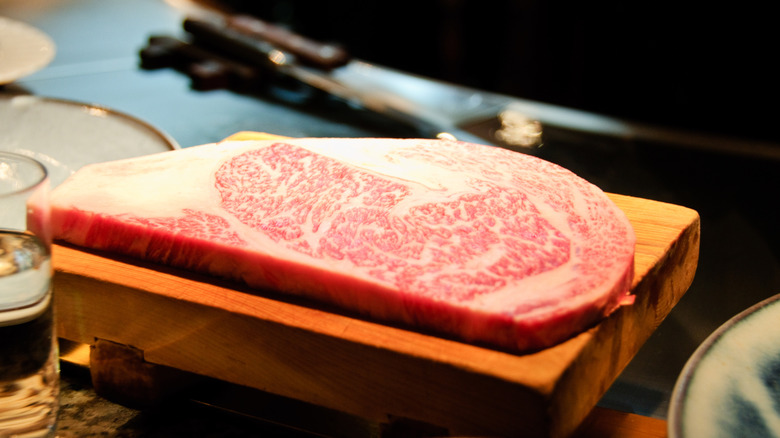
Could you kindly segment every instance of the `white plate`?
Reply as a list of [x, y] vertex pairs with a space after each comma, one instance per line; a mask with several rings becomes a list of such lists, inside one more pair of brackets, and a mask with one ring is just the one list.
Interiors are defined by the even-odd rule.
[[55, 54], [55, 44], [47, 35], [35, 28], [23, 23], [0, 16], [0, 85], [12, 82], [44, 67], [52, 60]]
[[702, 343], [685, 365], [673, 391], [669, 414], [668, 429], [670, 438], [780, 437], [780, 295], [776, 295], [744, 311], [721, 326]]
[[75, 102], [24, 95], [13, 96], [0, 94], [0, 150], [15, 152], [36, 158], [46, 166], [49, 172], [53, 188], [83, 165], [150, 154], [179, 148], [178, 144], [168, 136], [149, 125], [135, 118], [106, 108]]

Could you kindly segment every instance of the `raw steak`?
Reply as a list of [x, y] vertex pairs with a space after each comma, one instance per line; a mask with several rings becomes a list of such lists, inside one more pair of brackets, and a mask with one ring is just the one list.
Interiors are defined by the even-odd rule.
[[635, 236], [626, 216], [595, 186], [560, 167], [540, 159], [493, 147], [441, 140], [340, 139], [293, 139], [289, 140], [224, 142], [138, 158], [86, 166], [53, 192], [53, 221], [56, 238], [81, 246], [107, 250], [244, 282], [250, 286], [303, 295], [381, 320], [404, 323], [471, 341], [518, 351], [548, 347], [582, 331], [634, 298], [628, 294], [632, 279]]

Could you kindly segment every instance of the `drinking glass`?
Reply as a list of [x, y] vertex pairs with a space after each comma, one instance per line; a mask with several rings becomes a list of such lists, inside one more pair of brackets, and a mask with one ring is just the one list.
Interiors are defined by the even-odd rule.
[[59, 382], [59, 363], [53, 317], [51, 282], [52, 278], [49, 194], [49, 183], [46, 168], [33, 159], [22, 155], [0, 151], [0, 436], [48, 437], [54, 435], [58, 406]]

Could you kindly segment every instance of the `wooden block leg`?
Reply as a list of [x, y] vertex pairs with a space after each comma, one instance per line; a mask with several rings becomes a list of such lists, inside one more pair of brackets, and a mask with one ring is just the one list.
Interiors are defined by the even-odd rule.
[[101, 396], [116, 403], [135, 408], [145, 408], [154, 406], [180, 393], [198, 382], [201, 377], [172, 368], [149, 363], [144, 361], [143, 351], [131, 346], [120, 344], [98, 338], [90, 350], [90, 368], [92, 383], [96, 393]]

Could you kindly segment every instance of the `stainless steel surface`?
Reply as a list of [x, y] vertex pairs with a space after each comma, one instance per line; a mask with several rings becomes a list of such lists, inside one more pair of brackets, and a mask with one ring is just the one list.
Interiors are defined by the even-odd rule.
[[[405, 74], [395, 70], [356, 62], [334, 73], [335, 78], [355, 89], [368, 90], [385, 98], [416, 102], [412, 110], [460, 126], [469, 121], [492, 117], [509, 105], [543, 122], [545, 142], [532, 153], [575, 171], [607, 191], [676, 203], [698, 210], [703, 221], [700, 264], [692, 287], [603, 398], [600, 405], [664, 419], [674, 383], [687, 358], [705, 337], [737, 312], [780, 291], [780, 240], [774, 203], [780, 187], [778, 148], [771, 144], [631, 123], [618, 119], [521, 99], [515, 99]], [[172, 70], [145, 71], [138, 68], [138, 52], [151, 34], [179, 34], [184, 14], [161, 0], [46, 0], [38, 1], [6, 0], [0, 4], [0, 14], [27, 22], [47, 32], [57, 44], [57, 57], [44, 70], [2, 88], [0, 92], [26, 92], [45, 97], [71, 99], [112, 108], [134, 116], [168, 133], [183, 147], [217, 141], [241, 130], [256, 130], [291, 136], [397, 136], [407, 134], [396, 125], [330, 101], [298, 102], [285, 100], [273, 95], [248, 96], [224, 90], [197, 92], [190, 89], [188, 78]]]

